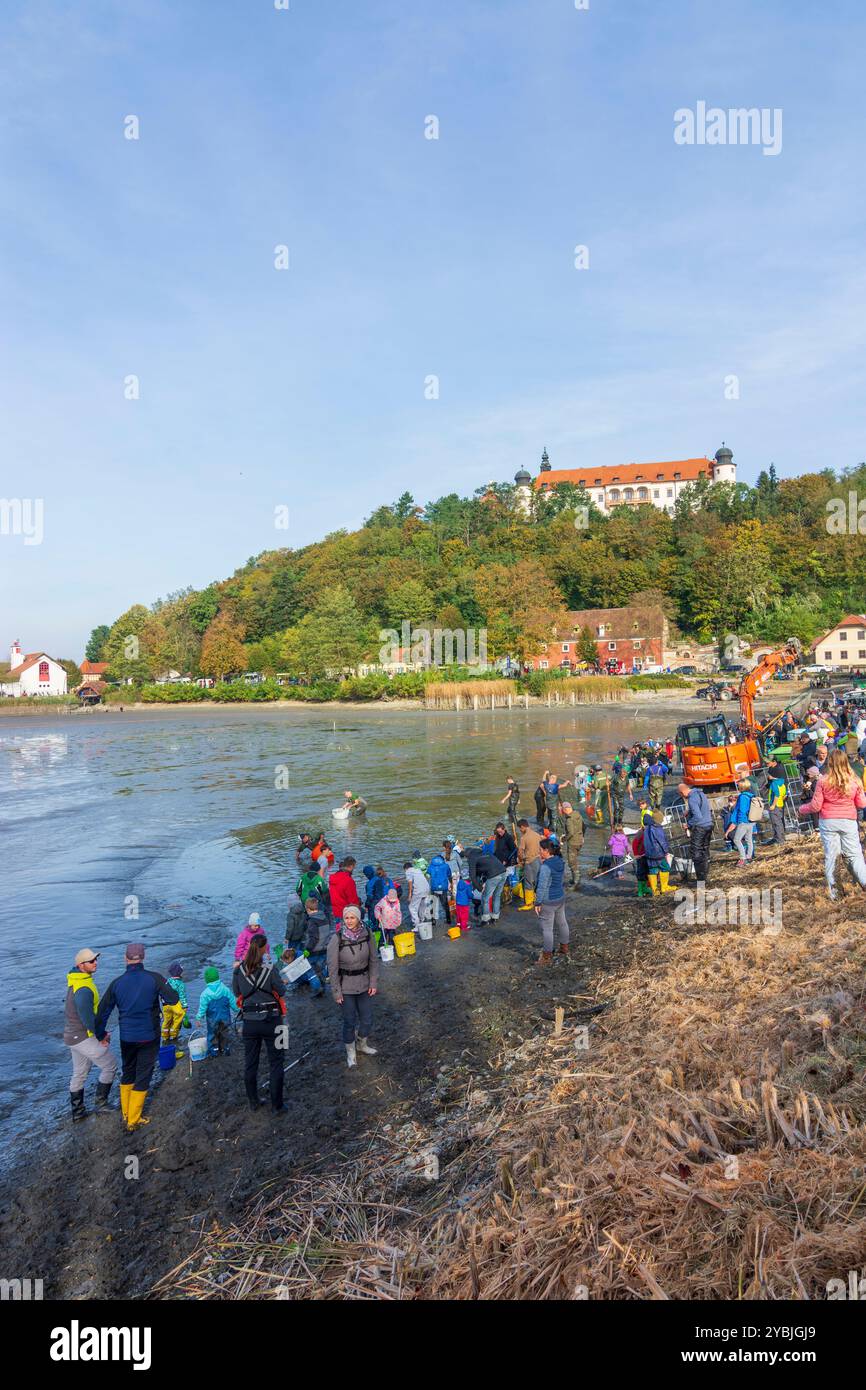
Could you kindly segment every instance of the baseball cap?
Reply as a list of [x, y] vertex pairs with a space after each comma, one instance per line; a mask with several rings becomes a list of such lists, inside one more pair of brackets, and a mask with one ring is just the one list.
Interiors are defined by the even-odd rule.
[[76, 954], [74, 963], [77, 966], [98, 960], [100, 953], [93, 952], [92, 950], [86, 948], [81, 950]]
[[126, 959], [130, 961], [140, 961], [144, 959], [145, 955], [145, 944], [137, 941], [127, 944], [125, 951]]

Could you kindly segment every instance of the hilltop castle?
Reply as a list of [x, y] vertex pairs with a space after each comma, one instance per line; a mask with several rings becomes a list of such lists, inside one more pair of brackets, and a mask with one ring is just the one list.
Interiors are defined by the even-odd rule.
[[619, 505], [637, 506], [651, 504], [672, 514], [676, 500], [684, 488], [703, 477], [712, 482], [736, 482], [736, 472], [732, 451], [723, 443], [712, 460], [704, 457], [674, 461], [574, 469], [552, 469], [546, 447], [543, 454], [539, 474], [534, 480], [528, 470], [522, 469], [514, 476], [517, 494], [524, 511], [529, 511], [533, 491], [550, 491], [559, 483], [570, 483], [583, 489], [598, 509], [606, 514]]

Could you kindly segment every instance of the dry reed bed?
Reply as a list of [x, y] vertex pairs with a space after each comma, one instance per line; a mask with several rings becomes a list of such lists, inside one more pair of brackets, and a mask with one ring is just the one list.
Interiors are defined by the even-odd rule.
[[[214, 1230], [154, 1291], [161, 1297], [518, 1299], [563, 1298], [803, 1299], [824, 1297], [827, 1282], [861, 1266], [866, 1250], [866, 1017], [866, 933], [860, 896], [832, 905], [813, 887], [821, 861], [816, 845], [800, 845], [753, 869], [749, 884], [788, 884], [781, 935], [746, 926], [720, 930], [674, 925], [668, 904], [650, 906], [652, 924], [624, 974], [602, 980], [598, 996], [611, 1007], [594, 1021], [575, 1012], [557, 1038], [549, 1026], [450, 1096], [446, 1124], [371, 1135], [366, 1153], [332, 1171], [324, 1157], [304, 1180], [265, 1190], [239, 1226]], [[440, 1180], [425, 1185], [415, 1166], [435, 1148], [442, 1163]]]
[[[480, 680], [432, 682], [425, 687], [424, 696], [427, 708], [452, 708], [458, 704], [462, 707], [471, 704], [476, 697], [481, 702], [506, 704], [509, 697], [516, 701], [524, 699], [524, 693], [517, 690], [513, 681], [507, 680]], [[549, 694], [554, 701], [574, 695], [577, 704], [591, 704], [617, 702], [629, 699], [630, 693], [623, 682], [605, 677], [575, 677], [558, 680], [551, 684]], [[547, 691], [543, 696], [530, 698], [547, 699]]]

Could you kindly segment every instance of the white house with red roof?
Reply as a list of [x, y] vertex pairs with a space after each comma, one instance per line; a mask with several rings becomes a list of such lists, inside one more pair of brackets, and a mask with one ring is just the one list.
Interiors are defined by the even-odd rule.
[[527, 469], [521, 469], [514, 479], [521, 507], [526, 513], [530, 511], [532, 491], [550, 492], [559, 484], [568, 483], [580, 488], [602, 513], [609, 514], [615, 507], [649, 505], [673, 514], [677, 499], [685, 489], [703, 479], [710, 483], [736, 482], [736, 472], [732, 451], [723, 444], [712, 459], [703, 457], [661, 462], [594, 467], [590, 465], [579, 468], [553, 469], [545, 448], [539, 475], [533, 480]]
[[849, 614], [812, 644], [815, 662], [838, 670], [866, 669], [866, 614]]
[[66, 671], [57, 661], [43, 652], [24, 653], [17, 639], [12, 645], [10, 655], [10, 671], [0, 677], [0, 695], [8, 697], [55, 696], [67, 694], [68, 684]]

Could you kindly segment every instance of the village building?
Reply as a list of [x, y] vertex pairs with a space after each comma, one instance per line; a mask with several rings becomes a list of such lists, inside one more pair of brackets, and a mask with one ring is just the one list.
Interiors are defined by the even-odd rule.
[[67, 694], [68, 682], [66, 670], [54, 659], [43, 652], [24, 653], [17, 639], [11, 646], [9, 672], [0, 676], [0, 696], [17, 698], [39, 696], [58, 696]]
[[107, 690], [108, 686], [98, 680], [88, 680], [76, 687], [74, 693], [83, 705], [95, 705], [101, 703]]
[[514, 476], [519, 505], [526, 514], [531, 510], [532, 491], [551, 491], [559, 484], [569, 483], [583, 490], [590, 501], [605, 515], [618, 506], [652, 505], [672, 515], [677, 501], [683, 491], [703, 478], [711, 483], [736, 482], [736, 471], [731, 450], [724, 443], [712, 459], [702, 457], [662, 462], [634, 463], [612, 466], [553, 469], [545, 447], [539, 474], [534, 480], [528, 470], [522, 469]]
[[866, 668], [866, 615], [848, 615], [812, 644], [815, 663], [834, 668], [845, 670]]
[[651, 668], [662, 669], [664, 655], [669, 645], [669, 622], [660, 606], [652, 605], [636, 605], [626, 607], [569, 611], [567, 631], [557, 633], [528, 664], [532, 670], [549, 670], [574, 668], [582, 664], [580, 635], [583, 628], [588, 630], [595, 644], [597, 665], [615, 674], [630, 674]]
[[79, 668], [83, 677], [87, 680], [103, 681], [108, 670], [108, 663], [104, 662], [92, 662], [84, 659]]

